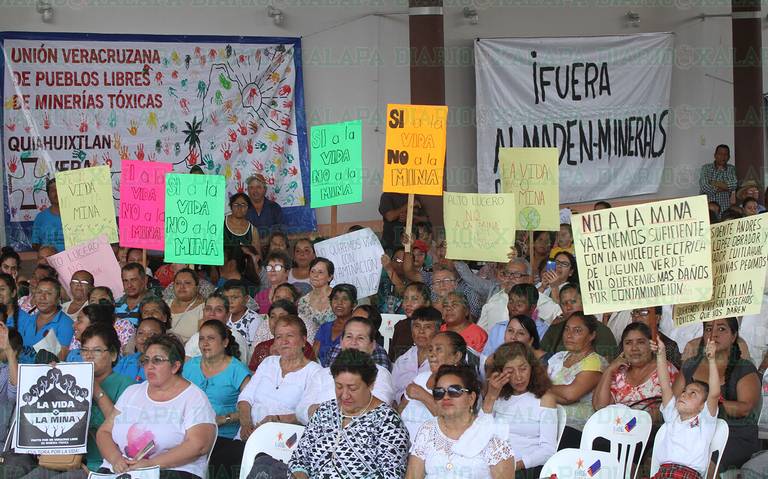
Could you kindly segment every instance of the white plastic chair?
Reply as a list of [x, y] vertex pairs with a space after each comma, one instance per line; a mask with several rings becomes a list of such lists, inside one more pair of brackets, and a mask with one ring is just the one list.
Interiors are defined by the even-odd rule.
[[622, 472], [617, 460], [612, 454], [600, 451], [573, 449], [564, 449], [557, 452], [545, 462], [539, 477], [541, 479], [549, 479], [553, 477], [564, 479], [574, 478], [615, 479], [619, 478]]
[[567, 413], [565, 408], [561, 405], [556, 405], [557, 413], [557, 443], [556, 448], [559, 448], [560, 441], [563, 435], [567, 420]]
[[400, 314], [381, 314], [382, 322], [380, 327], [379, 332], [382, 336], [384, 340], [383, 348], [387, 351], [389, 351], [389, 345], [394, 334], [394, 328], [397, 323], [402, 320], [406, 318], [406, 315]]
[[580, 446], [584, 450], [593, 448], [593, 443], [596, 438], [604, 438], [610, 442], [610, 453], [617, 459], [622, 473], [617, 478], [629, 479], [636, 476], [637, 470], [632, 475], [633, 463], [638, 442], [640, 445], [640, 457], [642, 457], [648, 442], [652, 426], [652, 417], [646, 412], [641, 410], [633, 409], [623, 405], [610, 405], [594, 413], [588, 420], [583, 431]]
[[248, 439], [245, 446], [242, 459], [239, 479], [246, 479], [251, 470], [255, 458], [258, 453], [263, 452], [278, 460], [287, 464], [303, 433], [305, 428], [299, 425], [288, 424], [269, 422], [262, 425], [254, 431]]
[[[715, 466], [715, 473], [712, 477], [717, 477], [717, 473], [722, 457], [722, 453], [728, 440], [729, 434], [729, 430], [727, 422], [718, 418], [715, 433], [709, 447], [709, 454], [710, 460], [713, 453], [717, 452], [718, 454]], [[657, 449], [659, 445], [658, 439], [654, 444], [651, 462], [651, 476], [655, 475], [658, 471], [660, 467], [657, 457]], [[657, 439], [666, 428], [666, 423], [659, 428], [657, 435]], [[704, 477], [709, 477], [709, 470], [711, 466], [711, 461], [707, 465], [707, 470]]]

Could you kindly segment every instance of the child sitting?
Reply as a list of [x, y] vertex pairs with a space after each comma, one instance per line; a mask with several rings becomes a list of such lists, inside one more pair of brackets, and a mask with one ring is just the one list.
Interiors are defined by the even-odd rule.
[[560, 225], [560, 229], [556, 236], [556, 245], [550, 250], [549, 259], [555, 259], [556, 255], [562, 252], [567, 252], [574, 256], [574, 249], [572, 227], [570, 224], [565, 223]]
[[656, 343], [651, 342], [652, 350], [656, 351], [658, 376], [662, 394], [662, 413], [666, 427], [656, 435], [657, 447], [655, 452], [660, 467], [653, 479], [669, 478], [682, 479], [700, 479], [704, 477], [710, 460], [709, 447], [717, 427], [718, 402], [720, 395], [720, 380], [715, 359], [715, 343], [711, 340], [707, 343], [705, 351], [709, 367], [708, 384], [695, 380], [686, 385], [678, 399], [674, 397], [667, 367], [665, 347], [660, 338]]

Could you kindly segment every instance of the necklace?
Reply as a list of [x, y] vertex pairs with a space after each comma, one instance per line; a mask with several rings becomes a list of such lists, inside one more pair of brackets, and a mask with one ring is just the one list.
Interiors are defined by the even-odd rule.
[[363, 410], [357, 414], [353, 415], [348, 415], [344, 413], [343, 408], [340, 404], [339, 408], [342, 424], [344, 419], [354, 419], [363, 415], [370, 407], [372, 403], [373, 399], [373, 395], [371, 393], [371, 396], [369, 400], [369, 402]]
[[[453, 460], [454, 454], [451, 446], [450, 452], [449, 450], [447, 461], [444, 468], [448, 471], [452, 471], [454, 468]], [[470, 416], [462, 434], [470, 427], [475, 417]], [[441, 420], [443, 424], [443, 428], [447, 431], [447, 427], [445, 427], [445, 422], [442, 418], [438, 418], [438, 426], [440, 426]], [[446, 435], [448, 434], [443, 433], [447, 439], [452, 439]]]

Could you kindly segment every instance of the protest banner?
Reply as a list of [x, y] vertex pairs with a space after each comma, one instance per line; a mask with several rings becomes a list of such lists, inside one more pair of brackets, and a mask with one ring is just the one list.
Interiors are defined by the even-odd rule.
[[112, 184], [110, 170], [105, 166], [99, 166], [90, 168], [61, 172], [56, 175], [56, 183], [60, 207], [61, 217], [66, 249], [105, 234], [110, 243], [117, 242], [118, 238], [112, 190]]
[[53, 367], [49, 365], [20, 364], [16, 405], [17, 426], [14, 433], [14, 448], [17, 453], [36, 454], [78, 454], [85, 453], [86, 449], [93, 388], [93, 363], [60, 363]]
[[357, 289], [358, 298], [369, 296], [377, 293], [382, 269], [381, 258], [384, 252], [378, 238], [370, 228], [365, 228], [360, 230], [345, 234], [315, 244], [316, 256], [326, 258], [333, 262], [335, 269], [333, 280], [331, 286], [343, 283], [353, 284]]
[[124, 473], [104, 473], [90, 472], [87, 479], [159, 479], [160, 475], [160, 467], [150, 467], [148, 468], [143, 468], [122, 472]]
[[383, 179], [383, 191], [387, 192], [441, 196], [443, 192], [443, 182], [446, 146], [446, 127], [448, 106], [435, 106], [388, 104], [387, 109], [387, 121]]
[[584, 311], [590, 315], [636, 308], [707, 301], [712, 297], [713, 284], [710, 233], [706, 195], [593, 211], [572, 216], [572, 226]]
[[714, 289], [712, 299], [706, 302], [674, 306], [673, 315], [674, 325], [679, 326], [722, 318], [757, 314], [761, 311], [766, 270], [768, 263], [768, 222], [763, 215], [756, 215], [712, 225], [711, 230], [713, 280]]
[[166, 174], [165, 247], [165, 261], [172, 263], [212, 265], [223, 265], [223, 232], [225, 195], [226, 191], [224, 176], [214, 175]]
[[[302, 38], [292, 37], [165, 35], [157, 37], [119, 33], [94, 36], [78, 32], [5, 32], [0, 35], [5, 55], [2, 67], [3, 140], [0, 148], [7, 194], [6, 215], [7, 229], [27, 233], [9, 235], [8, 242], [18, 250], [29, 250], [28, 235], [35, 217], [49, 205], [44, 182], [59, 172], [107, 164], [115, 177], [121, 173], [125, 160], [167, 163], [178, 173], [187, 173], [192, 167], [227, 178], [227, 197], [245, 189], [247, 177], [257, 173], [264, 175], [269, 186], [266, 197], [282, 206], [286, 230], [313, 231], [316, 226], [315, 212], [309, 206], [309, 153], [304, 102]], [[119, 198], [119, 182], [113, 181], [112, 197]]]
[[69, 296], [70, 294], [70, 281], [73, 274], [80, 270], [89, 271], [94, 277], [94, 286], [106, 286], [110, 288], [116, 298], [123, 296], [123, 288], [120, 266], [105, 235], [101, 235], [100, 237], [84, 242], [47, 258], [47, 262], [57, 271], [60, 281]]
[[643, 33], [628, 35], [598, 36], [567, 36], [539, 38], [477, 38], [474, 45], [477, 151], [476, 155], [478, 193], [502, 192], [501, 152], [504, 147], [557, 147], [561, 184], [560, 202], [565, 203], [584, 202], [658, 192], [664, 170], [665, 155], [673, 125], [670, 103], [673, 62], [661, 59], [673, 57], [675, 52], [674, 37], [672, 33]]
[[516, 229], [531, 231], [558, 231], [560, 226], [559, 203], [559, 187], [558, 154], [557, 148], [500, 148], [499, 152], [501, 187], [501, 192], [514, 194], [516, 209]]
[[161, 250], [164, 246], [165, 174], [172, 171], [172, 165], [168, 163], [125, 160], [122, 163], [122, 170], [120, 178], [119, 229], [119, 242], [122, 247]]
[[362, 202], [362, 119], [348, 122], [315, 126], [311, 127], [311, 207], [315, 208]]
[[446, 230], [447, 258], [454, 259], [501, 262], [507, 262], [515, 236], [515, 195], [510, 193], [502, 194], [484, 194], [444, 192], [444, 223]]

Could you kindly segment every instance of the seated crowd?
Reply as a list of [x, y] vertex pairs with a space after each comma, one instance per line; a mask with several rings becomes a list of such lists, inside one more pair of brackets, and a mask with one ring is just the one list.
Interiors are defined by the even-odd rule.
[[[583, 312], [570, 226], [565, 223], [558, 234], [535, 232], [530, 259], [527, 244], [517, 245], [506, 263], [479, 265], [446, 259], [445, 241], [433, 241], [430, 224], [420, 223], [410, 248], [395, 247], [385, 256], [378, 294], [362, 299], [353, 284], [333, 284], [334, 263], [315, 255], [312, 240], [273, 234], [260, 252], [256, 241], [227, 248], [224, 267], [198, 268], [173, 264], [157, 265], [153, 274], [138, 250], [117, 249], [125, 295], [117, 299], [87, 271], [77, 271], [65, 286], [44, 259], [57, 250], [42, 245], [32, 277], [22, 278], [20, 256], [7, 247], [0, 258], [0, 398], [0, 433], [6, 438], [16, 395], [18, 363], [93, 362], [95, 380], [87, 456], [82, 460], [87, 470], [120, 473], [142, 467], [159, 466], [162, 477], [185, 479], [238, 478], [246, 441], [265, 422], [306, 425], [288, 465], [258, 457], [252, 468], [292, 478], [538, 478], [543, 465], [558, 449], [579, 446], [584, 425], [595, 411], [615, 403], [650, 412], [654, 422], [652, 440], [661, 441], [662, 470], [682, 470], [691, 475], [662, 477], [703, 477], [709, 458], [689, 453], [691, 441], [712, 438], [715, 417], [727, 421], [730, 435], [722, 457], [721, 470], [743, 467], [760, 449], [757, 420], [761, 405], [764, 340], [740, 335], [740, 317], [672, 329], [671, 306], [620, 311], [596, 317]], [[33, 464], [25, 467], [0, 463], [0, 478], [86, 478], [86, 469], [59, 471]], [[384, 312], [404, 314], [386, 348], [380, 330]], [[558, 410], [561, 406], [566, 418], [564, 433], [558, 430]], [[669, 425], [662, 434], [655, 434], [662, 422]], [[245, 202], [242, 195], [235, 195], [230, 203]], [[54, 350], [39, 348], [45, 338]], [[703, 425], [694, 435], [691, 421]]]

